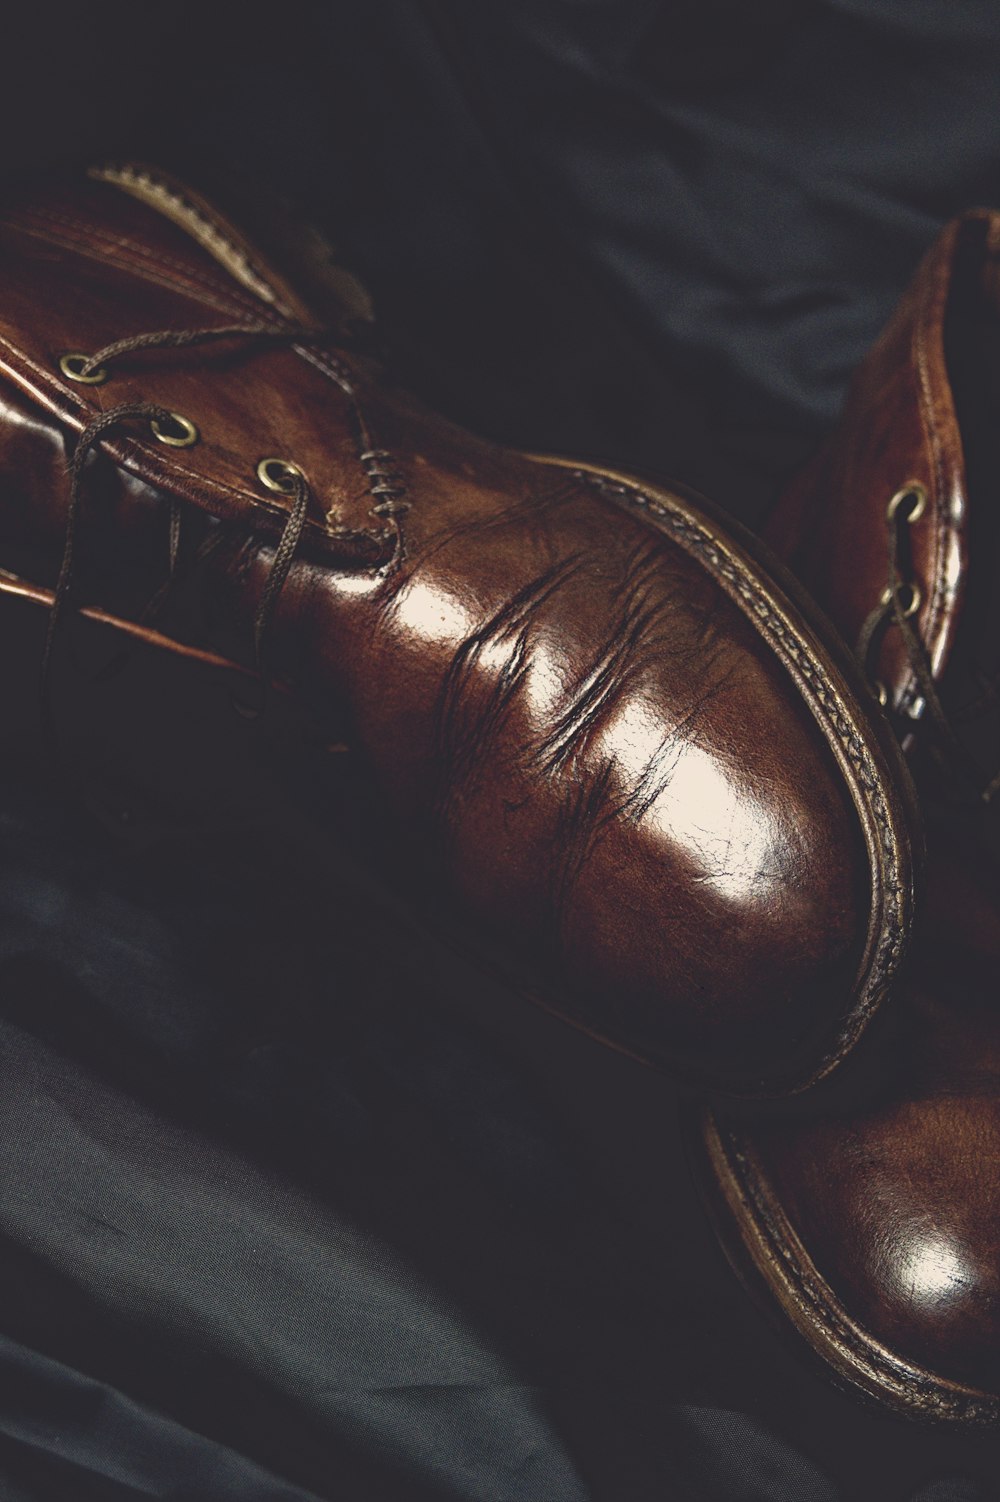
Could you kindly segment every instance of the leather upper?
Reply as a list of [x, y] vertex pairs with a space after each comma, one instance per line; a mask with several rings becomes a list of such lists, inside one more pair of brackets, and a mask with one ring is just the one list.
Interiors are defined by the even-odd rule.
[[[946, 680], [967, 607], [972, 546], [978, 550], [984, 588], [992, 590], [996, 543], [971, 533], [995, 507], [990, 493], [996, 472], [995, 415], [998, 394], [994, 358], [1000, 309], [1000, 213], [977, 209], [949, 223], [929, 250], [885, 330], [853, 380], [840, 423], [831, 438], [786, 492], [768, 524], [767, 539], [808, 587], [853, 645], [888, 584], [887, 509], [896, 494], [917, 484], [926, 501], [905, 529], [905, 583], [919, 589], [919, 602], [912, 618], [936, 681]], [[879, 645], [870, 670], [893, 706], [915, 726], [924, 717], [926, 705], [899, 630], [889, 627]], [[978, 486], [985, 492], [970, 507], [970, 489]]]
[[898, 1012], [898, 1042], [874, 1099], [860, 1109], [805, 1122], [709, 1121], [711, 1175], [742, 1246], [735, 1256], [750, 1259], [797, 1327], [841, 1375], [893, 1406], [925, 1417], [994, 1423], [1000, 1418], [1000, 1040], [996, 1025], [996, 979], [1000, 958], [1000, 887], [995, 866], [961, 845], [936, 855], [932, 844], [930, 914]]
[[685, 494], [587, 466], [528, 458], [483, 442], [431, 415], [318, 333], [277, 347], [249, 339], [189, 350], [141, 350], [113, 362], [104, 385], [77, 385], [60, 374], [58, 358], [143, 332], [235, 324], [312, 325], [308, 309], [237, 231], [187, 188], [142, 169], [118, 166], [6, 205], [0, 220], [0, 466], [0, 563], [9, 587], [54, 586], [66, 527], [66, 435], [120, 402], [153, 401], [194, 421], [200, 441], [183, 451], [158, 444], [139, 422], [107, 435], [90, 466], [77, 531], [73, 599], [134, 624], [165, 577], [169, 501], [186, 501], [180, 560], [200, 581], [170, 602], [156, 628], [169, 640], [245, 659], [291, 501], [257, 480], [258, 461], [275, 456], [298, 464], [310, 485], [309, 519], [269, 632], [268, 661], [277, 677], [346, 741], [363, 772], [373, 821], [391, 833], [398, 881], [422, 902], [472, 932], [534, 998], [619, 1047], [721, 1086], [749, 1090], [794, 1088], [830, 1068], [849, 1049], [893, 981], [910, 923], [915, 858], [903, 775], [888, 731], [862, 706], [858, 682], [822, 623], [710, 509]]
[[[811, 1119], [758, 1120], [710, 1112], [701, 1125], [700, 1157], [712, 1205], [733, 1260], [754, 1287], [762, 1287], [836, 1374], [882, 1402], [917, 1417], [994, 1424], [1000, 1419], [1000, 1050], [996, 986], [1000, 963], [1000, 865], [990, 849], [988, 799], [958, 800], [921, 751], [928, 708], [897, 622], [881, 637], [872, 668], [887, 690], [932, 815], [927, 894], [914, 954], [888, 1033], [869, 1063], [868, 1087], [854, 1107], [819, 1101]], [[778, 506], [769, 535], [852, 641], [888, 583], [887, 506], [898, 491], [920, 487], [924, 508], [904, 524], [904, 567], [921, 596], [912, 618], [946, 710], [960, 709], [962, 693], [982, 699], [977, 715], [957, 713], [956, 728], [985, 760], [1000, 754], [995, 705], [990, 720], [990, 673], [996, 685], [996, 487], [1000, 346], [1000, 215], [979, 210], [951, 223], [939, 237], [854, 382], [838, 429]]]

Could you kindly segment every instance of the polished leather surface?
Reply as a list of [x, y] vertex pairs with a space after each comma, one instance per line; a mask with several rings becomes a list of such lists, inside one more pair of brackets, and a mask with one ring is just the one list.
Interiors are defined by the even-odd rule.
[[1000, 1419], [1000, 1035], [996, 1014], [996, 978], [1000, 961], [1000, 879], [996, 867], [965, 845], [947, 845], [931, 850], [932, 872], [929, 910], [899, 1013], [899, 1032], [883, 1081], [867, 1107], [810, 1121], [742, 1122], [709, 1115], [704, 1122], [703, 1160], [722, 1234], [736, 1265], [755, 1286], [762, 1286], [838, 1376], [884, 1403], [920, 1418], [995, 1423]]
[[[768, 541], [808, 586], [851, 644], [855, 642], [888, 581], [886, 508], [894, 494], [915, 481], [925, 489], [927, 506], [907, 527], [907, 581], [920, 589], [920, 604], [913, 618], [935, 678], [953, 708], [978, 696], [998, 665], [992, 660], [969, 678], [967, 656], [980, 650], [973, 638], [998, 635], [996, 613], [969, 622], [970, 605], [980, 618], [983, 594], [994, 594], [996, 561], [995, 496], [998, 321], [1000, 317], [1000, 213], [976, 210], [950, 222], [929, 250], [890, 323], [855, 377], [837, 431], [783, 496], [768, 525]], [[885, 686], [891, 705], [918, 731], [926, 708], [898, 629], [889, 627], [871, 666], [872, 676]], [[994, 725], [977, 748], [987, 762], [1000, 750], [1000, 726]]]
[[[92, 466], [79, 526], [74, 600], [107, 618], [136, 621], [166, 573], [169, 498], [186, 500], [181, 557], [189, 572], [155, 630], [164, 644], [248, 660], [251, 622], [266, 585], [289, 498], [266, 491], [254, 476], [259, 459], [275, 455], [298, 463], [311, 485], [310, 519], [275, 616], [268, 653], [277, 675], [362, 770], [372, 830], [391, 831], [391, 860], [401, 886], [478, 937], [535, 999], [619, 1047], [717, 1085], [752, 1091], [796, 1087], [831, 1068], [852, 1044], [888, 989], [906, 946], [913, 885], [911, 818], [895, 746], [826, 628], [706, 506], [681, 493], [588, 467], [534, 460], [484, 443], [430, 415], [321, 337], [290, 349], [245, 341], [211, 349], [139, 352], [117, 362], [105, 386], [76, 386], [58, 373], [58, 355], [157, 329], [308, 320], [308, 309], [236, 231], [188, 189], [130, 168], [9, 202], [0, 221], [3, 497], [0, 536], [6, 591], [44, 599], [56, 577], [66, 518], [65, 433], [121, 401], [155, 401], [197, 422], [201, 441], [179, 452], [138, 436], [108, 436]], [[193, 546], [221, 523], [221, 545], [194, 567]]]
[[[870, 1062], [862, 1100], [817, 1109], [813, 1120], [762, 1122], [706, 1115], [698, 1133], [698, 1160], [712, 1211], [734, 1264], [773, 1311], [776, 1305], [838, 1377], [893, 1408], [919, 1417], [995, 1424], [1000, 1418], [1000, 1047], [996, 981], [1000, 963], [1000, 873], [988, 804], [955, 787], [927, 755], [920, 694], [897, 628], [889, 628], [875, 667], [889, 694], [932, 821], [926, 906], [892, 1030]], [[996, 373], [1000, 215], [979, 210], [949, 224], [927, 256], [895, 315], [854, 381], [839, 429], [781, 502], [770, 527], [771, 540], [797, 568], [842, 630], [853, 640], [887, 582], [886, 504], [895, 492], [916, 480], [926, 490], [927, 508], [907, 526], [911, 577], [921, 586], [922, 606], [914, 617], [946, 710], [979, 683], [980, 710], [955, 716], [955, 729], [985, 758], [1000, 759], [1000, 736], [987, 687], [1000, 636], [990, 625], [996, 606]]]

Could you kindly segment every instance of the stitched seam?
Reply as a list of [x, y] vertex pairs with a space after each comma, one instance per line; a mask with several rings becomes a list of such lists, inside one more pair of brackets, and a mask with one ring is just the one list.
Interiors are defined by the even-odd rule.
[[[110, 164], [90, 171], [93, 177], [119, 186], [156, 209], [156, 198], [180, 211], [189, 234], [212, 255], [217, 247], [222, 249], [221, 263], [235, 281], [244, 280], [230, 259], [263, 288], [276, 305], [281, 306], [279, 295], [254, 265], [248, 248], [238, 245], [213, 216], [194, 205], [184, 194], [151, 173], [126, 164], [120, 167]], [[401, 516], [410, 509], [411, 503], [405, 499], [405, 490], [388, 451], [377, 446], [363, 412], [350, 367], [331, 356], [324, 362], [296, 345], [296, 352], [338, 383], [351, 399], [362, 437], [359, 458], [374, 502], [369, 514], [388, 520], [395, 542], [393, 557], [378, 571], [384, 576], [398, 569], [408, 555]], [[330, 522], [333, 512], [328, 512], [328, 535], [344, 535], [345, 529]]]
[[[354, 380], [354, 374], [349, 365], [328, 351], [316, 351], [302, 345], [294, 345], [295, 353], [337, 384], [349, 398], [355, 410], [360, 429], [368, 435], [367, 448], [363, 443], [358, 456], [373, 503], [369, 513], [376, 518], [389, 520], [389, 529], [346, 529], [329, 519], [325, 531], [330, 536], [369, 536], [381, 542], [392, 536], [395, 544], [392, 558], [379, 571], [384, 574], [394, 572], [407, 557], [407, 549], [402, 516], [412, 507], [390, 451], [375, 447], [370, 434], [370, 424], [363, 413]], [[164, 265], [175, 267], [214, 294], [220, 291], [216, 283], [199, 272], [189, 272], [184, 263], [158, 254], [153, 256], [136, 243], [104, 237], [107, 244], [115, 246], [125, 243], [139, 252], [147, 263], [157, 269]], [[259, 305], [237, 295], [233, 300], [233, 307], [259, 315]], [[279, 326], [280, 320], [265, 306], [265, 318]], [[190, 208], [186, 200], [171, 194], [174, 200]], [[199, 223], [211, 224], [205, 215], [198, 214]], [[221, 241], [226, 237], [212, 225]], [[75, 227], [72, 221], [63, 218], [62, 223]], [[336, 513], [332, 510], [326, 514], [332, 519]]]
[[[280, 326], [281, 320], [270, 307], [242, 296], [237, 289], [169, 256], [151, 252], [139, 243], [120, 236], [109, 236], [98, 228], [48, 210], [37, 209], [28, 214], [7, 216], [5, 222], [24, 233], [47, 239], [87, 257], [105, 263], [110, 260], [121, 269], [134, 275], [154, 279], [163, 285], [189, 296], [193, 290], [209, 294], [213, 305], [225, 311], [246, 313], [259, 320]], [[113, 254], [125, 247], [129, 256]], [[103, 251], [94, 250], [91, 242], [98, 242]], [[140, 265], [130, 265], [130, 256], [140, 261]], [[59, 228], [72, 232], [61, 236], [57, 233]]]
[[[283, 521], [288, 512], [276, 502], [189, 468], [172, 456], [168, 459], [158, 455], [159, 461], [167, 475], [179, 475], [197, 487], [205, 488], [228, 500], [236, 499], [248, 505], [252, 512], [260, 511]], [[394, 534], [391, 530], [337, 528], [335, 534], [311, 520], [306, 525], [310, 533], [318, 538], [331, 535], [383, 544]], [[1, 333], [0, 344], [14, 356], [14, 371], [19, 358], [24, 360], [32, 376], [47, 388], [53, 383], [46, 372], [38, 368]], [[95, 409], [80, 398], [56, 386], [59, 399], [75, 408], [79, 418], [85, 422], [96, 413]], [[121, 437], [110, 443], [125, 449], [127, 454], [131, 449], [141, 458], [147, 458], [151, 451], [143, 447], [136, 439]], [[163, 484], [162, 478], [151, 483]]]
[[356, 396], [356, 389], [354, 385], [355, 373], [346, 363], [325, 350], [317, 350], [298, 344], [294, 346], [296, 352], [324, 374], [336, 381], [349, 395]]
[[[335, 382], [346, 395], [352, 406], [357, 430], [358, 446], [357, 456], [373, 503], [368, 514], [389, 521], [389, 530], [383, 530], [382, 536], [392, 535], [394, 539], [393, 555], [378, 571], [383, 578], [394, 573], [408, 557], [408, 551], [402, 518], [411, 508], [412, 503], [406, 498], [408, 491], [391, 452], [378, 444], [373, 434], [373, 427], [363, 411], [354, 381], [354, 373], [347, 364], [326, 351], [320, 351], [297, 343], [293, 348], [296, 354]], [[336, 536], [340, 530], [335, 524], [336, 510], [332, 508], [327, 514], [328, 520], [327, 531]]]
[[[150, 172], [134, 168], [127, 164], [119, 168], [109, 164], [103, 167], [91, 169], [90, 176], [130, 191], [126, 184], [142, 187], [147, 185], [153, 190], [154, 198], [161, 198], [180, 208], [185, 217], [191, 218], [208, 233], [212, 241], [226, 248], [236, 260], [249, 268], [252, 274], [266, 289], [279, 307], [278, 294], [252, 260], [248, 248], [237, 244], [213, 216], [196, 206], [173, 186], [169, 186]], [[350, 393], [357, 401], [353, 372], [347, 363], [327, 352], [308, 352], [296, 345], [297, 352], [326, 374], [342, 380], [350, 385]], [[158, 263], [171, 265], [188, 275], [188, 269], [183, 262], [157, 254], [153, 259]], [[259, 300], [241, 299], [243, 306], [259, 314]], [[194, 273], [203, 284], [214, 289], [217, 285], [200, 272]], [[238, 276], [226, 262], [220, 262], [232, 280], [238, 280]], [[148, 253], [136, 242], [125, 241], [131, 246], [149, 257]], [[143, 195], [140, 200], [155, 210], [156, 204]], [[200, 243], [197, 234], [188, 229], [188, 233]], [[277, 323], [281, 321], [269, 315]]]
[[867, 796], [867, 805], [882, 838], [878, 841], [883, 863], [883, 917], [882, 928], [861, 996], [819, 1066], [821, 1070], [841, 1057], [871, 1015], [900, 960], [904, 946], [903, 903], [904, 889], [899, 873], [894, 831], [877, 772], [862, 742], [840, 709], [832, 688], [759, 587], [723, 549], [715, 538], [682, 512], [665, 505], [633, 487], [583, 471], [576, 471], [578, 478], [602, 494], [621, 498], [642, 512], [651, 512], [690, 547], [713, 571], [727, 579], [744, 602], [750, 606], [756, 623], [780, 644], [806, 682], [812, 699], [823, 710], [823, 722], [835, 735], [855, 771], [857, 782]]
[[33, 205], [20, 209], [13, 209], [4, 220], [17, 227], [43, 229], [49, 225], [72, 232], [76, 243], [85, 249], [89, 241], [99, 240], [112, 249], [125, 249], [144, 260], [181, 273], [185, 279], [195, 280], [223, 295], [240, 299], [246, 308], [252, 308], [256, 314], [278, 320], [278, 316], [268, 304], [261, 308], [259, 301], [246, 294], [243, 289], [233, 287], [230, 280], [214, 276], [200, 267], [194, 266], [167, 252], [155, 250], [128, 235], [108, 232], [99, 225], [87, 220], [45, 205]]
[[[363, 438], [357, 456], [373, 503], [369, 512], [375, 519], [388, 521], [388, 527], [359, 529], [336, 525], [334, 509], [330, 509], [325, 529], [311, 521], [306, 524], [311, 533], [332, 537], [368, 539], [382, 545], [391, 537], [394, 543], [392, 557], [376, 571], [385, 576], [396, 571], [409, 555], [402, 517], [412, 508], [407, 491], [390, 452], [376, 444], [358, 396], [351, 367], [330, 352], [313, 350], [297, 343], [292, 350], [338, 386], [350, 400]], [[253, 303], [172, 257], [151, 254], [135, 241], [105, 235], [101, 230], [49, 209], [31, 211], [39, 218], [99, 241], [114, 251], [125, 244], [145, 263], [137, 267], [121, 263], [127, 271], [139, 276], [167, 270], [157, 278], [161, 283], [188, 295], [192, 287], [178, 284], [169, 274], [170, 268], [178, 268], [187, 283], [193, 282], [210, 294], [214, 305], [224, 312], [251, 312], [258, 317], [262, 311], [259, 303]], [[272, 515], [285, 516], [281, 507], [238, 489], [232, 492]], [[190, 210], [202, 224], [210, 226], [220, 240], [225, 238], [212, 222], [176, 194], [169, 195]], [[209, 484], [219, 492], [222, 488], [173, 460], [176, 472]], [[74, 236], [68, 247], [93, 259], [100, 259], [85, 241], [79, 243]], [[265, 304], [264, 318], [280, 327], [280, 320]], [[30, 225], [20, 225], [27, 232], [44, 233], [44, 225], [33, 231]]]
[[[247, 503], [254, 509], [264, 511], [283, 522], [287, 517], [288, 511], [265, 497], [257, 496], [234, 485], [230, 486], [224, 485], [200, 472], [192, 470], [175, 459], [170, 461], [172, 468], [191, 482], [195, 487], [207, 485], [221, 495], [229, 495]], [[380, 542], [386, 540], [387, 532], [378, 533], [374, 530], [341, 528], [337, 535]], [[150, 452], [135, 438], [121, 436], [110, 441], [119, 444], [127, 450], [132, 448], [140, 455], [146, 455]], [[315, 521], [309, 520], [306, 524], [307, 529], [318, 537], [329, 535], [329, 529], [321, 528]]]
[[931, 1371], [901, 1360], [895, 1360], [872, 1339], [866, 1343], [840, 1305], [826, 1296], [825, 1291], [829, 1286], [810, 1266], [804, 1265], [782, 1233], [761, 1177], [755, 1170], [751, 1155], [741, 1146], [738, 1134], [727, 1129], [725, 1140], [719, 1128], [712, 1123], [728, 1167], [745, 1202], [749, 1203], [770, 1250], [779, 1260], [794, 1292], [808, 1304], [814, 1316], [826, 1326], [828, 1336], [873, 1370], [875, 1375], [903, 1389], [906, 1384], [919, 1388], [922, 1403], [957, 1417], [996, 1419], [997, 1404], [973, 1388], [962, 1393], [949, 1393]]
[[151, 173], [127, 164], [117, 168], [113, 163], [90, 169], [89, 175], [94, 179], [119, 188], [155, 210], [159, 199], [161, 213], [170, 218], [168, 205], [180, 213], [185, 223], [179, 225], [211, 255], [215, 257], [232, 278], [249, 287], [260, 301], [283, 307], [278, 292], [254, 265], [248, 247], [239, 245], [215, 220], [195, 205], [176, 188], [166, 184]]

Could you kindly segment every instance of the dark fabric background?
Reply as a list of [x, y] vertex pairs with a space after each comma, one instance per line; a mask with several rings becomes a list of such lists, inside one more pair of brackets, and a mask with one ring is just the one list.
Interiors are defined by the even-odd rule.
[[[343, 848], [306, 858], [300, 844], [219, 827], [172, 840], [120, 842], [44, 774], [7, 755], [0, 795], [0, 1496], [13, 1502], [110, 1502], [134, 1498], [437, 1502], [988, 1502], [1000, 1497], [1000, 1448], [994, 1438], [920, 1429], [862, 1407], [757, 1313], [717, 1251], [684, 1166], [676, 1098], [665, 1082], [534, 1012], [424, 936]], [[846, 381], [940, 223], [972, 202], [1000, 202], [1000, 8], [935, 0], [664, 4], [641, 0], [509, 0], [495, 6], [370, 2], [241, 10], [181, 4], [165, 14], [109, 4], [58, 18], [28, 12], [12, 27], [1, 106], [6, 176], [104, 153], [142, 153], [196, 172], [223, 169], [313, 217], [372, 289], [394, 370], [449, 413], [498, 438], [678, 475], [752, 521], [832, 422]]]

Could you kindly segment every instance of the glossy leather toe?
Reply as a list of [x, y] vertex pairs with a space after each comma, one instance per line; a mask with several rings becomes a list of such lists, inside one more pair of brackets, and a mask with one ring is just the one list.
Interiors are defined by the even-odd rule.
[[919, 1416], [995, 1423], [1000, 1417], [1000, 1025], [996, 1016], [995, 979], [1000, 963], [1000, 926], [996, 876], [970, 855], [963, 867], [936, 873], [951, 910], [936, 909], [902, 1008], [895, 1040], [874, 1100], [868, 1106], [809, 1120], [738, 1121], [718, 1114], [705, 1118], [702, 1163], [723, 1237], [738, 1268], [770, 1296], [839, 1375], [888, 1405]]

